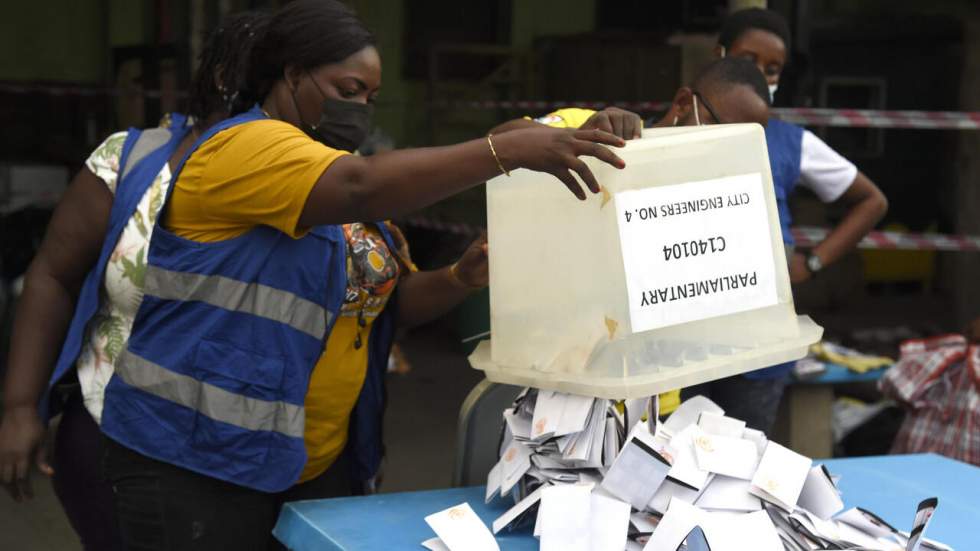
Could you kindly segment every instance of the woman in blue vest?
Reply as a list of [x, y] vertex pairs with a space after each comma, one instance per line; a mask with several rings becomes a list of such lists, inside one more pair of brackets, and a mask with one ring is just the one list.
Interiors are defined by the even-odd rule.
[[[142, 276], [143, 292], [129, 338], [112, 363], [114, 371], [105, 388], [100, 427], [107, 436], [105, 470], [113, 485], [122, 538], [128, 549], [265, 549], [281, 501], [305, 496], [295, 489], [310, 483], [316, 496], [349, 494], [352, 485], [376, 474], [381, 457], [380, 425], [384, 404], [383, 372], [395, 325], [423, 322], [448, 310], [471, 290], [486, 284], [485, 245], [477, 242], [455, 265], [439, 271], [414, 273], [396, 236], [384, 222], [367, 222], [410, 212], [519, 167], [552, 173], [579, 197], [586, 197], [572, 171], [595, 193], [599, 186], [578, 155], [592, 155], [621, 168], [624, 163], [600, 144], [623, 146], [621, 139], [598, 131], [567, 131], [543, 128], [487, 137], [455, 146], [395, 152], [364, 158], [347, 155], [364, 139], [380, 81], [380, 63], [370, 34], [347, 7], [335, 1], [296, 0], [275, 14], [253, 55], [248, 96], [258, 105], [207, 130], [178, 161], [153, 231]], [[322, 402], [346, 404], [345, 416], [327, 415], [332, 426], [321, 434], [347, 452], [332, 457], [317, 476], [297, 486], [309, 467], [307, 421]], [[73, 364], [71, 331], [51, 381], [59, 381]], [[72, 330], [83, 334], [86, 290], [98, 295], [98, 284], [83, 288]], [[313, 403], [309, 395], [318, 380], [337, 381], [337, 396], [322, 388]], [[359, 362], [328, 362], [332, 348], [343, 349], [337, 357], [359, 357]], [[123, 145], [123, 158], [139, 150], [139, 142]], [[399, 288], [396, 310], [393, 290]]]
[[[5, 484], [17, 501], [31, 496], [29, 472], [33, 460], [42, 473], [53, 476], [54, 490], [85, 549], [121, 549], [110, 486], [101, 475], [102, 437], [98, 427], [104, 389], [120, 346], [125, 346], [142, 290], [140, 266], [145, 265], [148, 235], [159, 210], [159, 202], [170, 183], [170, 170], [205, 129], [235, 110], [239, 90], [243, 88], [250, 49], [268, 16], [257, 12], [245, 12], [229, 17], [206, 39], [192, 86], [188, 119], [179, 114], [168, 115], [159, 128], [115, 133], [92, 153], [56, 210], [41, 248], [28, 273], [15, 328], [4, 389], [4, 409], [0, 431], [0, 464]], [[38, 415], [38, 404], [52, 371], [73, 312], [89, 311], [90, 324], [76, 324], [64, 360], [71, 368], [52, 382], [59, 384], [43, 417]], [[49, 466], [43, 444], [45, 417], [58, 410], [62, 413], [55, 439], [55, 453]], [[88, 296], [78, 294], [89, 272], [92, 283]], [[120, 157], [126, 143], [134, 148], [122, 163]], [[103, 276], [95, 277], [93, 267], [98, 265]], [[111, 254], [100, 261], [100, 249]]]
[[[805, 282], [852, 250], [884, 215], [887, 209], [887, 200], [877, 186], [852, 163], [837, 153], [810, 131], [772, 117], [765, 130], [783, 238], [786, 246], [791, 281], [795, 284]], [[775, 95], [791, 44], [789, 26], [782, 16], [770, 10], [753, 8], [732, 13], [723, 24], [716, 49], [717, 57], [741, 57], [753, 61], [766, 78], [771, 95]], [[700, 386], [690, 391], [706, 394], [724, 408], [727, 414], [747, 421], [749, 426], [766, 431], [770, 430], [793, 364], [788, 363]], [[822, 202], [842, 204], [846, 207], [845, 215], [823, 241], [805, 253], [796, 250], [790, 230], [791, 220], [789, 201], [797, 185], [809, 188]]]
[[[0, 467], [5, 485], [17, 501], [31, 497], [29, 473], [33, 461], [42, 473], [53, 476], [53, 487], [84, 549], [109, 550], [122, 548], [116, 525], [112, 489], [101, 475], [102, 437], [97, 424], [102, 412], [102, 397], [115, 358], [128, 336], [142, 289], [140, 266], [145, 266], [148, 237], [159, 210], [159, 202], [170, 183], [170, 170], [206, 128], [234, 111], [239, 89], [244, 85], [250, 48], [268, 16], [257, 12], [245, 12], [229, 17], [206, 39], [192, 86], [188, 119], [179, 114], [168, 115], [157, 129], [114, 133], [92, 153], [57, 208], [41, 248], [28, 273], [15, 328], [4, 389], [4, 409], [0, 431]], [[73, 352], [64, 356], [71, 369], [53, 382], [59, 384], [44, 415], [62, 411], [50, 466], [43, 446], [45, 418], [39, 416], [38, 404], [52, 371], [73, 313], [89, 312], [90, 324], [77, 324], [71, 339]], [[102, 277], [91, 276], [90, 293], [79, 298], [79, 290], [98, 264]], [[126, 143], [135, 147], [121, 167], [120, 155]], [[100, 249], [111, 254], [100, 261]]]

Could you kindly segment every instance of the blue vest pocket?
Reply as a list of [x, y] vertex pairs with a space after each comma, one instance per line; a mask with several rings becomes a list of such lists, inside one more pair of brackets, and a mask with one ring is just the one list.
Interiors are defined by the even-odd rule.
[[201, 381], [238, 394], [248, 395], [261, 399], [273, 399], [272, 396], [278, 395], [282, 385], [285, 368], [285, 363], [282, 357], [264, 356], [253, 351], [243, 349], [230, 343], [202, 339], [196, 350], [193, 362], [194, 377]]

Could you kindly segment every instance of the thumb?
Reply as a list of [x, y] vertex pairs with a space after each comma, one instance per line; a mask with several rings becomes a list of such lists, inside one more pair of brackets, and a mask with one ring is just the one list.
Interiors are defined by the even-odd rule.
[[35, 457], [35, 464], [39, 471], [46, 476], [51, 476], [54, 474], [54, 470], [48, 459], [47, 446], [44, 442], [38, 445]]

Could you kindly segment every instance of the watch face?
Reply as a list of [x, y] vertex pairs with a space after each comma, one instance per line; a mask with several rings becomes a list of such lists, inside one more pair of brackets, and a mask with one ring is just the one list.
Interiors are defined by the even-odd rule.
[[806, 263], [808, 268], [811, 272], [815, 272], [819, 271], [822, 267], [822, 263], [819, 257], [815, 255], [811, 255], [807, 257]]

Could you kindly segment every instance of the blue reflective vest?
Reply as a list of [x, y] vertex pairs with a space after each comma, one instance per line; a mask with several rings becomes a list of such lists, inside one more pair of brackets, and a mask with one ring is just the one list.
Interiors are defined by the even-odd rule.
[[152, 185], [157, 176], [192, 127], [189, 122], [182, 114], [172, 113], [170, 130], [154, 129], [143, 131], [130, 127], [122, 148], [119, 164], [120, 173], [118, 177], [106, 235], [96, 265], [87, 275], [81, 288], [72, 320], [47, 388], [39, 406], [39, 413], [46, 423], [56, 412], [51, 403], [51, 391], [74, 367], [82, 348], [87, 326], [99, 309], [106, 266], [128, 222], [137, 208], [140, 201]]
[[790, 229], [792, 219], [789, 207], [789, 201], [801, 174], [802, 140], [804, 131], [802, 127], [773, 118], [768, 121], [765, 132], [779, 217], [784, 243], [793, 244], [794, 242]]
[[[144, 294], [126, 350], [120, 356], [106, 391], [101, 429], [114, 440], [145, 455], [225, 481], [264, 491], [281, 491], [295, 483], [306, 461], [304, 442], [304, 402], [309, 380], [345, 298], [347, 244], [341, 226], [318, 226], [298, 240], [271, 228], [259, 226], [239, 237], [215, 243], [200, 243], [180, 238], [160, 225], [165, 215], [161, 211], [150, 244]], [[380, 426], [384, 403], [384, 370], [394, 331], [394, 303], [376, 321], [371, 333], [368, 375], [352, 416], [350, 442], [353, 477], [363, 480], [375, 474], [381, 457]], [[172, 193], [186, 159], [203, 143], [222, 130], [266, 117], [257, 108], [212, 127], [197, 141], [174, 171]], [[390, 248], [395, 246], [383, 225], [379, 226]]]
[[[765, 131], [779, 218], [783, 240], [786, 245], [793, 245], [794, 241], [790, 229], [792, 219], [789, 204], [790, 199], [800, 176], [803, 128], [771, 117]], [[752, 379], [776, 379], [786, 377], [796, 363], [790, 362], [746, 373], [745, 377]]]

